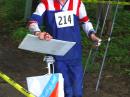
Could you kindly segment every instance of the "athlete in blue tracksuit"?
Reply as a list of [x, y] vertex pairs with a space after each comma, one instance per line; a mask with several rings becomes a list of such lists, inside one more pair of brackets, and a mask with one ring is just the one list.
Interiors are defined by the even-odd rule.
[[[83, 29], [92, 40], [97, 42], [100, 40], [97, 36], [96, 38], [95, 32], [91, 23], [86, 13], [85, 7], [82, 1], [80, 0], [41, 0], [41, 1], [37, 7], [36, 11], [33, 13], [29, 21], [29, 30], [36, 35], [41, 39], [49, 40], [53, 38], [55, 39], [67, 41], [76, 42], [76, 45], [64, 56], [55, 56], [55, 61], [56, 59], [55, 66], [55, 72], [62, 73], [64, 78], [64, 85], [65, 97], [82, 97], [82, 80], [83, 74], [81, 58], [82, 58], [81, 47], [80, 23], [83, 28]], [[45, 24], [46, 29], [45, 32], [42, 33], [40, 29], [40, 27], [42, 24], [43, 21]]]

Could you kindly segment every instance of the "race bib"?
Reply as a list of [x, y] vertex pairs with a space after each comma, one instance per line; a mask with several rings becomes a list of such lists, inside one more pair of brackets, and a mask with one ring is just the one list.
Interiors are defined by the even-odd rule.
[[55, 13], [55, 18], [58, 29], [59, 28], [65, 27], [74, 26], [74, 18], [73, 11], [68, 11], [64, 12], [59, 12]]

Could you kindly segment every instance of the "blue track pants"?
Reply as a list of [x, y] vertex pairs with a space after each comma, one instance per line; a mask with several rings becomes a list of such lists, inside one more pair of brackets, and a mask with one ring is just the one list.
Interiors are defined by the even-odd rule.
[[68, 61], [64, 60], [66, 61], [56, 61], [55, 64], [55, 72], [58, 73], [62, 73], [64, 78], [64, 87], [65, 97], [82, 97], [83, 93], [82, 95], [82, 82], [83, 74], [82, 61], [80, 60], [66, 60]]

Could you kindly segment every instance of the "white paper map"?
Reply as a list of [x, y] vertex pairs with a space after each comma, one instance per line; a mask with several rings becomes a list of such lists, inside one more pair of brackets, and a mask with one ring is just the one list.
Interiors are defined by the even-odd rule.
[[28, 33], [21, 43], [18, 48], [25, 50], [36, 52], [47, 54], [55, 55], [64, 56], [75, 44], [75, 42], [62, 41], [62, 40], [51, 39], [50, 41], [42, 40], [40, 40], [37, 36], [29, 34]]

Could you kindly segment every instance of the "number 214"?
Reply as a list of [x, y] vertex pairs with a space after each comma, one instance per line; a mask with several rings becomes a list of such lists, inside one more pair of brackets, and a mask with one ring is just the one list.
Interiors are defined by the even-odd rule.
[[71, 24], [72, 19], [71, 21], [71, 15], [67, 16], [61, 16], [57, 17], [61, 20], [59, 20], [59, 25], [69, 24], [67, 23]]

